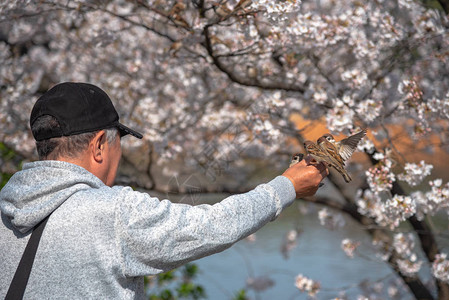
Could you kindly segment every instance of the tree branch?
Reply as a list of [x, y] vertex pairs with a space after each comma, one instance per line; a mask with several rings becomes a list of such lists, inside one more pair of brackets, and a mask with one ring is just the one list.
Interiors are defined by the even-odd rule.
[[438, 2], [441, 6], [446, 14], [449, 15], [449, 0], [438, 0]]
[[221, 61], [219, 57], [214, 53], [212, 44], [211, 37], [210, 29], [212, 25], [206, 25], [204, 28], [205, 43], [203, 44], [212, 60], [215, 66], [228, 77], [231, 81], [239, 84], [244, 86], [255, 87], [267, 90], [280, 90], [296, 92], [303, 94], [306, 90], [302, 87], [283, 83], [264, 83], [257, 80], [252, 79], [245, 77], [239, 76], [232, 71], [227, 68]]

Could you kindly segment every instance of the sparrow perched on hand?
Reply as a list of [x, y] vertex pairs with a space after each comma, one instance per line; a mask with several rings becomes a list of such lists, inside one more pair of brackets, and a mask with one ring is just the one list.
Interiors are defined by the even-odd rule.
[[304, 155], [305, 154], [299, 153], [295, 153], [297, 154], [294, 154], [290, 163], [289, 167], [290, 167], [298, 163], [303, 159]]
[[327, 153], [324, 149], [317, 144], [307, 139], [304, 143], [304, 148], [309, 156], [313, 159], [318, 163], [323, 162], [329, 165], [333, 165], [333, 161], [332, 159]]

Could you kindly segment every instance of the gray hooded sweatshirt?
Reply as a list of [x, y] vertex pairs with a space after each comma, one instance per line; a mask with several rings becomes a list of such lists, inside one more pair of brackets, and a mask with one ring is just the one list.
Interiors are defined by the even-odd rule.
[[193, 260], [224, 250], [278, 216], [282, 209], [291, 204], [295, 197], [294, 185], [285, 176], [279, 176], [268, 183], [260, 185], [250, 192], [231, 196], [214, 205], [202, 205], [194, 206], [157, 199], [145, 193], [134, 191], [129, 187], [108, 187], [98, 178], [83, 168], [73, 164], [59, 161], [40, 161], [25, 164], [22, 171], [17, 172], [0, 192], [1, 223], [0, 228], [0, 299], [4, 298], [34, 226], [51, 214], [42, 236], [25, 293], [24, 299], [144, 299], [143, 276], [157, 274], [175, 268]]

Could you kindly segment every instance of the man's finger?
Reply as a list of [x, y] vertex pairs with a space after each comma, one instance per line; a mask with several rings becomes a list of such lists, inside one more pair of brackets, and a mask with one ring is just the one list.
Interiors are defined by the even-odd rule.
[[304, 161], [308, 164], [309, 164], [313, 161], [315, 160], [309, 155], [308, 155], [304, 157]]
[[326, 164], [322, 163], [317, 166], [317, 167], [320, 172], [320, 176], [321, 175], [323, 179], [329, 175], [329, 170]]
[[320, 163], [314, 166], [319, 170], [320, 174], [321, 173], [325, 172], [327, 168], [325, 164], [321, 162], [322, 163]]

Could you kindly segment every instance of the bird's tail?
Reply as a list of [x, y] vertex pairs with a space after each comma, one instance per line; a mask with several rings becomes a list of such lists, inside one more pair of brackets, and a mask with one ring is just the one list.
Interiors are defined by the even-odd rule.
[[344, 179], [346, 183], [350, 183], [348, 182], [352, 181], [352, 179], [345, 169], [341, 167], [338, 166], [334, 166], [335, 169], [341, 174]]
[[348, 173], [347, 173], [345, 169], [343, 173], [342, 174], [342, 175], [346, 183], [349, 183], [352, 179]]

